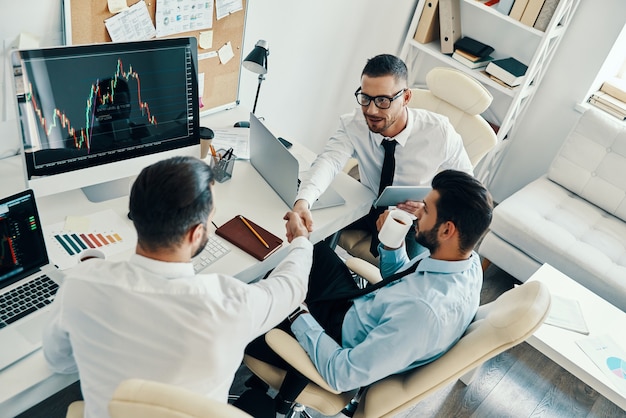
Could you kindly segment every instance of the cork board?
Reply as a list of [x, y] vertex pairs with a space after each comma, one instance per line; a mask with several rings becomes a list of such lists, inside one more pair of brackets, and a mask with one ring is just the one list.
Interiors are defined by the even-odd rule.
[[[198, 72], [204, 75], [204, 88], [202, 94], [202, 102], [201, 113], [216, 109], [234, 107], [238, 101], [238, 94], [241, 57], [242, 51], [247, 1], [242, 0], [243, 10], [231, 14], [219, 20], [213, 14], [213, 38], [212, 47], [208, 49], [198, 49]], [[114, 15], [109, 12], [106, 0], [64, 0], [65, 9], [66, 43], [75, 45], [95, 43], [112, 42], [103, 21]], [[234, 57], [225, 64], [221, 63], [218, 57], [210, 53], [215, 52], [227, 42], [231, 43]], [[146, 0], [148, 11], [154, 24], [156, 12], [156, 0]], [[168, 36], [172, 37], [193, 36], [198, 39], [201, 31], [197, 30]], [[129, 7], [142, 0], [128, 0]]]

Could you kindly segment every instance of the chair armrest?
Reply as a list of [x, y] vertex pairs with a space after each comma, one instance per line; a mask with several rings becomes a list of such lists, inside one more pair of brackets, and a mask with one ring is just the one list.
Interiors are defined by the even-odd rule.
[[382, 277], [379, 268], [366, 261], [362, 259], [357, 257], [353, 257], [346, 260], [346, 266], [352, 271], [366, 280], [371, 284], [374, 284], [382, 281]]
[[341, 393], [328, 385], [328, 384], [319, 373], [308, 355], [296, 339], [287, 333], [279, 329], [272, 329], [266, 334], [265, 338], [268, 346], [288, 363], [311, 381], [319, 386], [323, 389], [332, 393], [337, 394]]

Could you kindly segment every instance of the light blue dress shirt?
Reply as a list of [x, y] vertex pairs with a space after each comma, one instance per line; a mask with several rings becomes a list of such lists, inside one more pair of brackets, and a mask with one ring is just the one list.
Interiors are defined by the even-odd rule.
[[403, 247], [392, 251], [381, 249], [381, 271], [384, 277], [408, 267], [421, 258], [420, 264], [415, 272], [367, 295], [355, 299], [353, 305], [346, 313], [342, 327], [342, 346], [338, 345], [323, 329], [310, 314], [299, 315], [290, 328], [325, 380], [336, 390], [345, 391], [368, 385], [389, 375], [403, 372], [432, 361], [447, 351], [462, 335], [478, 309], [482, 284], [482, 270], [479, 257], [475, 252], [466, 260], [451, 262], [431, 259], [428, 250], [409, 262]]

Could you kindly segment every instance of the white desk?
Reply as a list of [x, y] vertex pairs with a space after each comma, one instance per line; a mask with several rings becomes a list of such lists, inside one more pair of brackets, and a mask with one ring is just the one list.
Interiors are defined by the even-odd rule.
[[[218, 226], [238, 214], [244, 215], [280, 237], [285, 237], [283, 214], [290, 209], [260, 176], [248, 161], [238, 160], [235, 164], [232, 180], [222, 183], [216, 183], [214, 188], [216, 205], [214, 221]], [[78, 375], [63, 375], [51, 373], [46, 364], [42, 352], [38, 350], [0, 373], [0, 418], [11, 417], [29, 408], [78, 380]], [[332, 185], [346, 199], [346, 204], [338, 207], [317, 210], [313, 212], [315, 230], [311, 236], [311, 242], [318, 242], [367, 213], [374, 198], [372, 192], [342, 172]], [[126, 216], [128, 209], [128, 196], [97, 204], [88, 201], [81, 191], [76, 190], [60, 194], [37, 199], [43, 226], [63, 221], [67, 215], [83, 216], [106, 209], [112, 209], [132, 226]], [[262, 263], [230, 244], [231, 252], [208, 267], [207, 271], [218, 271], [232, 275], [246, 282], [250, 282], [276, 266], [286, 256], [288, 245], [285, 238], [285, 245]], [[203, 125], [215, 128], [229, 127], [235, 120], [248, 119], [239, 111], [231, 110], [203, 118]], [[313, 157], [312, 152], [295, 143], [291, 150], [300, 157]], [[111, 259], [127, 259], [133, 251], [129, 251], [111, 257]]]
[[[587, 336], [544, 323], [527, 341], [529, 344], [621, 408], [626, 410], [626, 397], [575, 342], [587, 338]], [[620, 347], [626, 349], [626, 335], [623, 331], [626, 326], [626, 313], [590, 291], [550, 265], [545, 264], [530, 277], [529, 281], [535, 280], [546, 284], [551, 294], [578, 300], [584, 317], [590, 332], [589, 337], [596, 337], [608, 333]]]

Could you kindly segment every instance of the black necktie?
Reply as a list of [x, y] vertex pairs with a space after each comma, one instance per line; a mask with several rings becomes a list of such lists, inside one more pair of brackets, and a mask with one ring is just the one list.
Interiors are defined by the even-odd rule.
[[385, 188], [393, 183], [393, 179], [395, 170], [395, 148], [398, 143], [394, 140], [390, 140], [384, 139], [382, 142], [385, 152], [382, 168], [378, 195], [380, 195]]
[[[392, 185], [395, 169], [395, 148], [397, 144], [397, 140], [391, 140], [383, 139], [382, 144], [385, 150], [385, 153], [382, 168], [378, 194], [379, 196], [386, 187]], [[370, 251], [374, 256], [378, 256], [378, 252], [377, 248], [379, 243], [376, 225], [376, 221], [381, 213], [387, 208], [381, 207], [376, 208], [372, 207], [368, 216], [370, 228], [371, 236]]]

